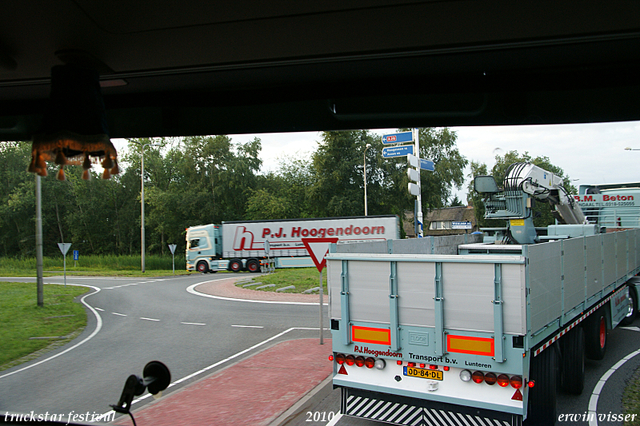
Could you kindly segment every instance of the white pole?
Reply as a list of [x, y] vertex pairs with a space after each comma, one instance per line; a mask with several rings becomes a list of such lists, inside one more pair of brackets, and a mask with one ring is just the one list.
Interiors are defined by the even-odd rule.
[[[417, 169], [419, 178], [417, 183], [419, 190], [417, 197], [417, 201], [418, 205], [417, 214], [419, 238], [423, 238], [423, 222], [422, 201], [421, 190], [420, 167], [419, 163]], [[414, 132], [415, 156], [418, 157], [418, 161], [420, 161], [419, 136], [419, 129], [415, 128], [413, 130]]]
[[363, 159], [364, 181], [364, 215], [368, 217], [368, 212], [367, 193], [367, 185], [366, 164], [366, 154], [367, 150], [372, 146], [369, 144], [367, 144], [364, 151]]
[[36, 257], [37, 279], [37, 305], [41, 307], [44, 305], [43, 298], [44, 300], [43, 291], [43, 240], [42, 223], [41, 190], [41, 180], [39, 175], [36, 175], [35, 189], [36, 203]]
[[320, 345], [323, 345], [323, 274], [321, 269], [319, 276], [320, 278], [320, 289], [319, 293], [320, 297]]
[[146, 144], [141, 144], [141, 272], [144, 273], [145, 271], [145, 224], [144, 201], [144, 149]]

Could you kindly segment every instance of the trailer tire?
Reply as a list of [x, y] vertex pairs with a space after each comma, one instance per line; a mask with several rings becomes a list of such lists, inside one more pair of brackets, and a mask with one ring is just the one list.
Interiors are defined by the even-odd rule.
[[527, 420], [523, 423], [528, 426], [537, 425], [554, 425], [557, 419], [556, 415], [557, 375], [557, 354], [556, 347], [552, 345], [537, 356], [532, 358], [529, 380], [533, 380], [535, 383], [534, 387], [529, 388], [528, 409]]
[[249, 272], [256, 273], [260, 272], [260, 261], [254, 258], [253, 259], [249, 259], [246, 264], [246, 268]]
[[233, 272], [238, 272], [242, 270], [242, 261], [239, 259], [231, 259], [229, 263], [228, 269]]
[[561, 386], [562, 390], [570, 394], [579, 395], [583, 392], [585, 377], [585, 351], [584, 330], [580, 327], [576, 327], [560, 340], [562, 357], [561, 382]]
[[594, 360], [602, 360], [605, 356], [608, 337], [608, 326], [607, 322], [606, 311], [601, 308], [596, 311], [587, 321], [585, 325], [585, 353], [588, 358]]
[[196, 264], [196, 270], [199, 272], [204, 273], [208, 273], [209, 271], [209, 266], [207, 262], [202, 260]]
[[629, 286], [629, 300], [630, 304], [629, 311], [625, 318], [621, 321], [621, 325], [626, 326], [632, 324], [636, 317], [637, 313], [637, 297], [636, 292], [634, 286]]

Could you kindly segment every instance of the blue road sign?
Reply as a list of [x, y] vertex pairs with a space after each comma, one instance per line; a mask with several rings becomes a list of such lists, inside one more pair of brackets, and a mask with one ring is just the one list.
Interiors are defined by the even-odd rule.
[[79, 259], [79, 250], [74, 250], [73, 253], [73, 257], [74, 261], [80, 260]]
[[386, 147], [382, 149], [382, 154], [383, 158], [390, 158], [404, 156], [408, 154], [413, 154], [414, 149], [414, 145], [402, 145], [400, 146]]
[[383, 134], [382, 139], [383, 144], [388, 144], [408, 142], [413, 142], [413, 131], [404, 132], [384, 135]]
[[430, 171], [434, 171], [434, 162], [430, 160], [424, 159], [420, 159], [420, 168], [421, 170]]

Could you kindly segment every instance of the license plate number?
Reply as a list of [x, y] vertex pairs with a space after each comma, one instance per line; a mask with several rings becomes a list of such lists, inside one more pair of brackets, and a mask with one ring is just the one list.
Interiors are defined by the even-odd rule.
[[418, 368], [404, 366], [404, 376], [424, 378], [426, 379], [442, 381], [443, 379], [443, 372], [439, 370], [434, 370]]

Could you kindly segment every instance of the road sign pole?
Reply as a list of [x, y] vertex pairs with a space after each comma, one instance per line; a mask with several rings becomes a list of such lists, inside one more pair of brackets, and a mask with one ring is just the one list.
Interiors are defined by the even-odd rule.
[[320, 298], [320, 330], [320, 345], [323, 345], [323, 276], [322, 269], [319, 274], [320, 280], [320, 288], [319, 292]]
[[63, 257], [63, 261], [64, 279], [64, 286], [66, 286], [66, 252]]
[[[421, 186], [420, 171], [420, 167], [417, 168], [418, 174], [418, 179], [417, 183], [419, 190], [417, 197], [418, 208], [417, 209], [418, 233], [419, 238], [423, 238], [423, 218], [422, 205]], [[419, 140], [419, 129], [413, 129], [415, 136], [414, 135], [415, 151], [415, 155], [420, 159]]]

